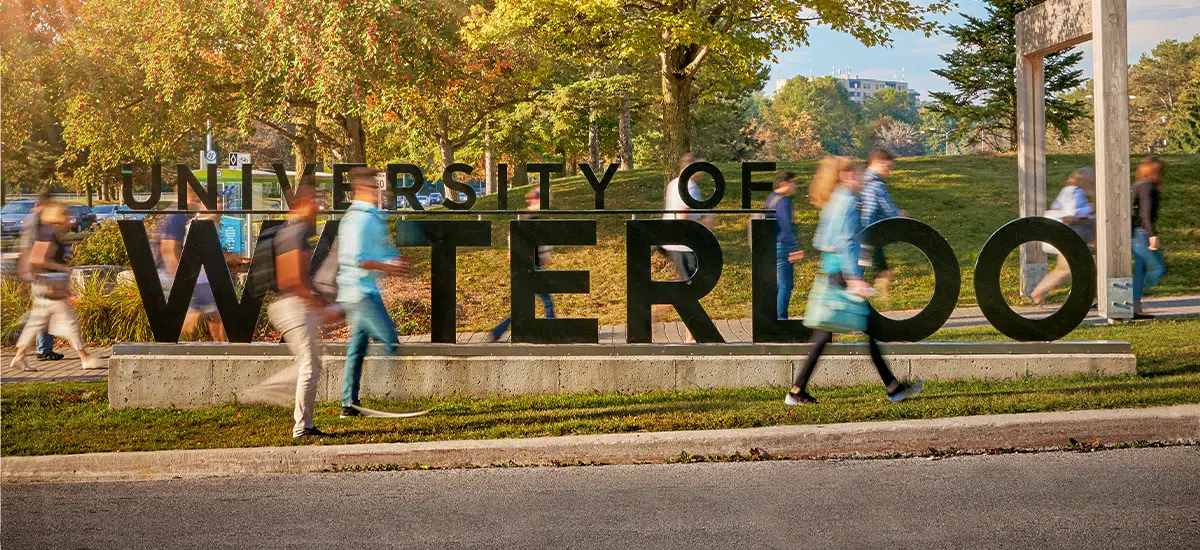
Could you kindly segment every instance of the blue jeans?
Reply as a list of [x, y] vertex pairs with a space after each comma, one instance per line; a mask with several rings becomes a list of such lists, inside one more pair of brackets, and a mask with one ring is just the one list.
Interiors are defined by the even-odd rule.
[[375, 294], [368, 294], [361, 301], [354, 303], [345, 303], [346, 315], [351, 328], [343, 377], [342, 405], [347, 406], [358, 403], [363, 361], [371, 338], [385, 344], [387, 353], [394, 354], [398, 340], [394, 323], [388, 314], [380, 296]]
[[794, 264], [788, 260], [788, 256], [792, 250], [786, 248], [781, 244], [777, 244], [777, 319], [787, 319], [789, 316], [788, 311], [791, 297], [794, 287]]
[[1156, 286], [1166, 270], [1166, 266], [1159, 251], [1149, 250], [1149, 235], [1141, 228], [1133, 230], [1132, 243], [1132, 252], [1134, 257], [1133, 298], [1135, 303], [1141, 301], [1145, 288]]
[[53, 352], [54, 348], [54, 337], [47, 330], [39, 335], [36, 341], [36, 347], [39, 354], [44, 354]]
[[[503, 320], [494, 328], [489, 332], [494, 339], [499, 339], [509, 328], [513, 319], [509, 317]], [[555, 317], [552, 299], [550, 294], [542, 293], [535, 294], [544, 304], [546, 312], [546, 318], [553, 318]]]

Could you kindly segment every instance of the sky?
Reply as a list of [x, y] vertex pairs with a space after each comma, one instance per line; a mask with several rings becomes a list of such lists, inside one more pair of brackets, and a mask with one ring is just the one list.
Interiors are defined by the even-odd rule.
[[[892, 79], [903, 76], [913, 90], [920, 92], [922, 101], [929, 99], [928, 92], [948, 90], [949, 84], [930, 70], [945, 67], [939, 56], [952, 50], [956, 44], [953, 38], [943, 34], [927, 38], [919, 33], [895, 33], [892, 48], [866, 48], [851, 36], [815, 26], [810, 33], [810, 45], [777, 54], [765, 92], [774, 94], [777, 79], [798, 76], [827, 76], [836, 68], [838, 73], [848, 72], [865, 78]], [[1167, 39], [1187, 40], [1200, 33], [1200, 0], [1128, 0], [1128, 42], [1130, 63], [1135, 63], [1142, 54], [1147, 53], [1158, 43]], [[964, 22], [962, 12], [979, 18], [986, 14], [984, 1], [976, 0], [958, 0], [959, 7], [953, 12], [936, 18], [945, 25]], [[1092, 77], [1091, 44], [1087, 43], [1077, 47], [1085, 54], [1081, 65], [1085, 77]]]

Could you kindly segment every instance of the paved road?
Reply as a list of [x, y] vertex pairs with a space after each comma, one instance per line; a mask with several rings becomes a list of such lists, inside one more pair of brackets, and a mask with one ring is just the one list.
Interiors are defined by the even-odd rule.
[[5, 548], [612, 548], [621, 550], [679, 548], [1195, 548], [1200, 536], [1200, 446], [1175, 448], [966, 457], [933, 461], [924, 459], [827, 462], [812, 461], [326, 474], [99, 484], [3, 486], [0, 540]]

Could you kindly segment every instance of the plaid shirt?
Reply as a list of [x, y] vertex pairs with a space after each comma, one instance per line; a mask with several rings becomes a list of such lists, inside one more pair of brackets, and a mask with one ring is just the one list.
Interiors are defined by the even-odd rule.
[[860, 194], [861, 210], [861, 221], [863, 228], [881, 220], [899, 216], [900, 212], [892, 200], [881, 176], [869, 170], [863, 173], [864, 184]]

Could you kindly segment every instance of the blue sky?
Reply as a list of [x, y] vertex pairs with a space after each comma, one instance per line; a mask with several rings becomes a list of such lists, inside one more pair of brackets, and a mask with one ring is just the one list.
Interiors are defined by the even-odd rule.
[[[814, 27], [810, 33], [810, 45], [777, 54], [777, 62], [772, 65], [771, 76], [765, 91], [769, 94], [774, 93], [776, 79], [797, 76], [828, 76], [836, 66], [838, 73], [847, 71], [862, 77], [889, 79], [898, 77], [903, 69], [904, 77], [912, 89], [922, 93], [921, 99], [928, 99], [928, 92], [946, 90], [948, 83], [930, 71], [945, 66], [938, 56], [953, 49], [955, 41], [947, 35], [937, 35], [927, 38], [917, 33], [896, 33], [892, 48], [867, 48], [848, 35], [832, 31], [826, 28]], [[1170, 38], [1186, 40], [1200, 33], [1200, 0], [1129, 0], [1129, 55], [1131, 64], [1163, 40]], [[978, 0], [960, 0], [956, 11], [938, 19], [945, 24], [957, 24], [963, 21], [962, 13], [978, 16], [985, 15], [984, 3]], [[1084, 53], [1082, 68], [1086, 77], [1092, 75], [1090, 43], [1079, 47]]]

